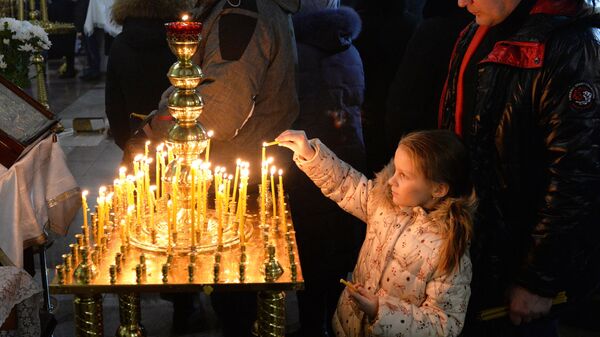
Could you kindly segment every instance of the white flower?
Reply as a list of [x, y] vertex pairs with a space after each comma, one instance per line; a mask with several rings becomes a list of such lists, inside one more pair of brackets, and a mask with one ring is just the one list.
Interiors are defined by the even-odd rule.
[[34, 47], [30, 44], [29, 43], [25, 43], [25, 44], [19, 47], [18, 50], [23, 51], [30, 51], [28, 52], [34, 51]]

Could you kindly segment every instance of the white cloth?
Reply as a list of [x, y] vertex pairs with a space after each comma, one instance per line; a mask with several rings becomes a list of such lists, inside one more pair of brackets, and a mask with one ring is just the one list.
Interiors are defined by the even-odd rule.
[[86, 19], [84, 25], [84, 33], [89, 36], [93, 34], [94, 28], [101, 28], [107, 33], [114, 37], [118, 35], [122, 30], [122, 26], [116, 24], [111, 18], [112, 8], [114, 0], [90, 0], [89, 3]]
[[2, 167], [0, 175], [0, 262], [4, 265], [13, 265], [23, 268], [23, 249], [33, 244], [40, 244], [45, 241], [44, 226], [47, 222], [51, 230], [58, 234], [65, 235], [69, 225], [81, 204], [80, 190], [66, 163], [65, 155], [58, 143], [54, 143], [51, 135], [32, 148], [27, 154], [8, 169]]
[[[7, 319], [12, 309], [16, 306], [17, 324], [17, 328], [16, 335], [20, 337], [38, 337], [41, 333], [41, 327], [39, 313], [41, 294], [41, 288], [28, 273], [21, 269], [10, 266], [0, 267], [0, 326]], [[9, 335], [10, 332], [0, 332], [0, 336]]]

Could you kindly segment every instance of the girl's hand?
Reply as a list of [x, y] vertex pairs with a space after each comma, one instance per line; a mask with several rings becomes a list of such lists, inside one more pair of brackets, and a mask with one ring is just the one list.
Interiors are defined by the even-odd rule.
[[279, 142], [279, 145], [288, 148], [305, 160], [308, 160], [313, 158], [315, 154], [315, 151], [309, 143], [304, 131], [290, 130], [286, 130], [278, 136], [275, 140]]
[[375, 319], [377, 315], [379, 304], [379, 297], [370, 293], [361, 285], [355, 284], [355, 287], [357, 291], [353, 291], [350, 287], [347, 288], [349, 292], [350, 296], [357, 304], [360, 310], [362, 310], [368, 317], [371, 321]]

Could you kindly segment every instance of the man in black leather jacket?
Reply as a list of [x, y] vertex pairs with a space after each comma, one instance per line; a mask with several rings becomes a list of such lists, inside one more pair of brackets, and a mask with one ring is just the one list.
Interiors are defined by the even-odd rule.
[[[476, 16], [476, 20], [463, 31], [456, 44], [440, 108], [439, 121], [440, 127], [453, 129], [462, 136], [471, 152], [472, 176], [480, 202], [472, 247], [474, 270], [469, 319], [465, 327], [465, 336], [557, 336], [555, 319], [548, 317], [554, 296], [565, 290], [571, 304], [598, 286], [599, 274], [600, 156], [600, 47], [598, 30], [600, 19], [580, 0], [458, 0], [458, 4]], [[511, 324], [505, 318], [483, 323], [474, 318], [480, 310], [508, 304]]]

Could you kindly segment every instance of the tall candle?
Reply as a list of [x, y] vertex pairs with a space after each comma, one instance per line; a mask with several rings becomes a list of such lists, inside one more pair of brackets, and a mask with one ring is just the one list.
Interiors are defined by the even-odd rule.
[[236, 199], [236, 193], [238, 185], [239, 173], [241, 164], [241, 160], [237, 158], [236, 163], [236, 168], [235, 172], [233, 185], [234, 189], [232, 199], [234, 202]]
[[82, 205], [83, 219], [83, 223], [84, 229], [87, 228], [88, 228], [88, 223], [87, 212], [88, 208], [87, 201], [88, 190], [84, 190], [81, 195], [82, 199]]
[[286, 223], [285, 206], [285, 201], [283, 185], [282, 172], [281, 168], [278, 173], [279, 175], [279, 183], [278, 187], [279, 199], [278, 205], [279, 203], [279, 216], [280, 224], [282, 228], [285, 228]]
[[160, 184], [161, 174], [161, 160], [162, 154], [163, 144], [159, 144], [156, 148], [155, 159], [155, 184], [157, 188], [157, 194], [160, 198], [161, 188]]
[[149, 203], [149, 207], [148, 207], [150, 215], [150, 220], [148, 224], [148, 229], [149, 227], [150, 233], [154, 228], [155, 230], [155, 224], [154, 215], [155, 211], [156, 201], [154, 194], [157, 190], [157, 186], [152, 184], [149, 188], [149, 197], [148, 199]]
[[211, 143], [211, 139], [214, 133], [211, 129], [210, 131], [207, 132], [207, 135], [209, 138], [207, 142], [207, 146], [205, 150], [205, 162], [209, 162], [210, 148]]
[[149, 154], [149, 145], [152, 143], [149, 140], [145, 142], [145, 146], [144, 157], [146, 157], [147, 158]]
[[167, 203], [167, 220], [168, 234], [167, 232], [168, 240], [168, 246], [170, 249], [171, 245], [172, 230], [173, 224], [173, 204], [171, 200], [170, 199]]
[[191, 225], [190, 229], [191, 241], [192, 248], [196, 246], [196, 237], [195, 233], [196, 223], [196, 211], [195, 213], [196, 205], [196, 172], [198, 164], [195, 160], [191, 165], [190, 190], [191, 204], [190, 208], [191, 214]]
[[271, 190], [272, 208], [272, 212], [271, 216], [272, 216], [274, 220], [277, 213], [276, 202], [275, 196], [276, 196], [275, 192], [274, 175], [274, 174], [276, 170], [275, 166], [271, 166], [270, 175]]

